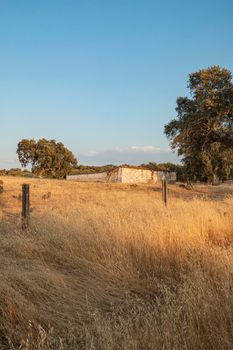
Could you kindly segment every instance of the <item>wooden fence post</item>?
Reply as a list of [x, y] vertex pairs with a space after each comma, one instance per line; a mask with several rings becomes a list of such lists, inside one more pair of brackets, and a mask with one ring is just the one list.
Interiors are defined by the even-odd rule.
[[165, 177], [166, 176], [163, 176], [162, 183], [162, 199], [165, 205], [167, 206], [168, 198], [168, 192], [167, 181]]
[[30, 185], [28, 184], [23, 184], [22, 187], [22, 229], [27, 229], [29, 225], [30, 207]]

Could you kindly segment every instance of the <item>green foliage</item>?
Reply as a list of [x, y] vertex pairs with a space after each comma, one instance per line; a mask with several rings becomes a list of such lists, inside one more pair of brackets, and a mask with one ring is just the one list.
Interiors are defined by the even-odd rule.
[[190, 178], [204, 180], [215, 181], [216, 178], [223, 179], [227, 179], [233, 174], [233, 91], [232, 76], [229, 70], [215, 66], [205, 69], [189, 75], [189, 86], [191, 97], [178, 97], [176, 110], [177, 114], [176, 118], [165, 126], [165, 133], [169, 139], [172, 148], [178, 152], [183, 158], [183, 162], [187, 169], [186, 173]]
[[146, 169], [148, 169], [154, 171], [158, 171], [159, 169], [159, 167], [157, 163], [155, 162], [150, 162], [147, 164], [143, 164], [140, 166]]
[[99, 173], [108, 171], [113, 170], [117, 167], [117, 166], [110, 164], [108, 165], [98, 166], [94, 166], [80, 165], [74, 168], [71, 172], [71, 174], [84, 174]]
[[32, 169], [32, 173], [40, 176], [44, 176], [54, 178], [63, 178], [70, 173], [71, 169], [77, 165], [77, 161], [72, 152], [65, 147], [61, 142], [57, 142], [53, 140], [40, 139], [39, 141], [23, 139], [18, 144], [17, 152], [20, 163], [24, 167], [31, 165]]

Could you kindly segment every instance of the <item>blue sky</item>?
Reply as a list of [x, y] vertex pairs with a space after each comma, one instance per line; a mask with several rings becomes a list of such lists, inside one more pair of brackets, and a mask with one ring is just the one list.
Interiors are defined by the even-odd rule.
[[61, 141], [77, 155], [79, 161], [84, 164], [125, 163], [138, 164], [149, 161], [177, 161], [176, 157], [170, 152], [168, 143], [163, 133], [163, 127], [175, 114], [175, 105], [177, 96], [186, 95], [188, 74], [199, 69], [214, 65], [223, 66], [233, 71], [233, 2], [224, 0], [220, 1], [204, 1], [101, 0], [0, 0], [0, 124], [1, 128], [0, 147], [0, 168], [17, 166], [16, 150], [17, 142], [23, 138], [39, 138], [44, 137]]

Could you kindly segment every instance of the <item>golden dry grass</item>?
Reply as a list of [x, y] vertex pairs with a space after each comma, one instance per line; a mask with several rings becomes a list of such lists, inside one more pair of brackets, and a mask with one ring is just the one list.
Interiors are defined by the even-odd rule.
[[[176, 186], [170, 186], [170, 200], [168, 208], [164, 208], [158, 187], [144, 185], [136, 186], [113, 184], [96, 184], [68, 183], [64, 181], [30, 180], [32, 205], [33, 209], [30, 230], [22, 232], [20, 225], [20, 201], [16, 198], [20, 192], [20, 186], [26, 180], [17, 178], [2, 178], [6, 191], [0, 195], [1, 216], [0, 227], [0, 317], [0, 348], [5, 349], [187, 349], [232, 349], [233, 336], [233, 200], [230, 187], [213, 188], [199, 185], [194, 192], [185, 191]], [[42, 196], [51, 191], [51, 198], [44, 200]]]

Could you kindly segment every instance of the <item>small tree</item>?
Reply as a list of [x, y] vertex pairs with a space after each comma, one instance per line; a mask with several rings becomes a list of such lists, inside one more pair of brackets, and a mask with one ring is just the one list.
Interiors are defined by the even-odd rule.
[[34, 139], [30, 140], [24, 139], [18, 143], [17, 152], [20, 163], [24, 167], [31, 165], [33, 174], [44, 176], [55, 178], [64, 178], [70, 172], [73, 167], [77, 166], [77, 160], [71, 151], [66, 148], [61, 142], [57, 142], [54, 140], [47, 140], [43, 138], [36, 142]]

